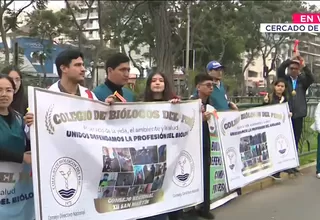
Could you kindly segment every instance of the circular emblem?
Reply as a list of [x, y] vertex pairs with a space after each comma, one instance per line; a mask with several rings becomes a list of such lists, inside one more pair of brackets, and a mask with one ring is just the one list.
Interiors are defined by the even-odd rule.
[[215, 133], [216, 129], [214, 125], [210, 125], [209, 128], [209, 132], [211, 133]]
[[182, 151], [181, 153], [175, 169], [174, 171], [173, 180], [173, 181], [177, 186], [182, 187], [186, 187], [191, 184], [192, 181], [194, 177], [194, 173], [195, 169], [194, 166], [194, 162], [190, 154], [186, 151]]
[[289, 152], [289, 143], [286, 137], [282, 135], [280, 135], [276, 137], [275, 144], [277, 151], [282, 157], [285, 157]]
[[233, 171], [235, 171], [236, 161], [236, 156], [237, 154], [235, 149], [233, 148], [228, 148], [226, 151], [227, 160], [228, 168]]
[[82, 189], [83, 175], [82, 170], [78, 162], [71, 158], [67, 157], [62, 157], [57, 160], [54, 164], [51, 171], [50, 180], [51, 191], [56, 202], [65, 207], [69, 207], [75, 204], [78, 200], [81, 194]]

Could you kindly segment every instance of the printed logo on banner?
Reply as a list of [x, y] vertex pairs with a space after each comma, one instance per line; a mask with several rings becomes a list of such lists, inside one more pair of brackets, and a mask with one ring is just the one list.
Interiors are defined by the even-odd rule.
[[235, 171], [236, 162], [237, 160], [236, 161], [237, 158], [236, 157], [237, 153], [236, 155], [236, 150], [233, 148], [228, 148], [226, 152], [228, 164], [229, 169]]
[[55, 131], [55, 129], [51, 120], [52, 118], [52, 116], [54, 105], [51, 105], [46, 112], [45, 117], [45, 126], [49, 134], [53, 135]]
[[215, 130], [215, 126], [211, 125], [210, 124], [209, 129], [210, 133], [214, 133], [216, 129]]
[[174, 172], [173, 181], [177, 186], [182, 187], [186, 187], [191, 184], [192, 181], [194, 177], [194, 173], [195, 169], [194, 162], [190, 154], [186, 151], [182, 151], [180, 154], [180, 156], [175, 169]]
[[75, 204], [78, 200], [81, 194], [82, 189], [83, 175], [82, 170], [78, 162], [71, 158], [67, 157], [62, 157], [57, 160], [54, 164], [51, 171], [50, 181], [51, 191], [56, 202], [62, 206], [69, 207]]
[[275, 140], [275, 145], [277, 149], [277, 152], [283, 157], [287, 156], [287, 155], [289, 151], [289, 143], [287, 139], [284, 135], [278, 135]]

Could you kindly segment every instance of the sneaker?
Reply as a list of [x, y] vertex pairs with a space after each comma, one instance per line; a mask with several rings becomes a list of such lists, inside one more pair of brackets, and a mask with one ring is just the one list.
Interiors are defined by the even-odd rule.
[[317, 173], [316, 176], [319, 180], [320, 178], [320, 173]]
[[294, 169], [289, 169], [284, 171], [282, 171], [288, 173], [288, 175], [296, 173], [292, 170]]
[[297, 177], [298, 174], [303, 175], [297, 168], [293, 168], [292, 170], [294, 175], [296, 175]]
[[215, 219], [215, 218], [214, 214], [210, 212], [206, 212], [202, 210], [199, 210], [198, 213], [199, 216], [205, 219], [209, 219], [210, 220]]
[[277, 181], [282, 180], [281, 176], [280, 178], [280, 173], [275, 173], [277, 174], [274, 174], [270, 177]]

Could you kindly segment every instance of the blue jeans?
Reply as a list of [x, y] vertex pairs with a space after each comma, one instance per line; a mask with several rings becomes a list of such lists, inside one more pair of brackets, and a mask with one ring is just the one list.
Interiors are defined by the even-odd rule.
[[159, 215], [153, 216], [141, 219], [138, 220], [167, 220], [167, 214], [161, 214]]

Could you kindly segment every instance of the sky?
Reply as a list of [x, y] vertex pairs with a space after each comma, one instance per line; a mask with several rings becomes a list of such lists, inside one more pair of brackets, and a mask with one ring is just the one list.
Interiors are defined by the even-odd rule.
[[[65, 7], [65, 5], [64, 1], [49, 1], [48, 5], [48, 9], [54, 10], [58, 10]], [[10, 8], [12, 9], [16, 8], [16, 10], [18, 10], [23, 7], [30, 3], [30, 1], [14, 1], [14, 4], [13, 2]], [[29, 7], [25, 10], [28, 12], [32, 11], [34, 9], [31, 7]]]

